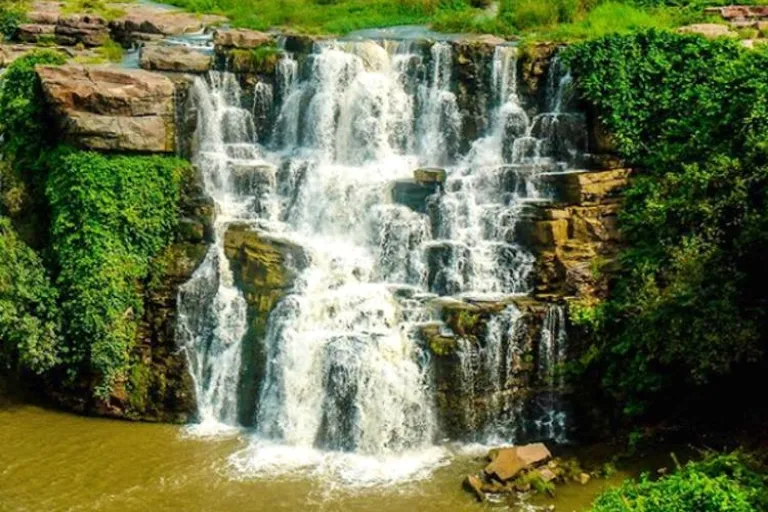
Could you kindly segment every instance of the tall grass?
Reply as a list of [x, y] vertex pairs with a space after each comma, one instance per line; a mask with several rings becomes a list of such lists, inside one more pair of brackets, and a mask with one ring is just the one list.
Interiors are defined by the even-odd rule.
[[[498, 14], [494, 15], [485, 9], [489, 4], [487, 0], [166, 0], [190, 11], [223, 14], [231, 18], [234, 25], [260, 30], [272, 28], [288, 28], [298, 32], [342, 34], [365, 28], [415, 24], [427, 24], [440, 31], [448, 32], [491, 33], [506, 36], [517, 35], [533, 39], [574, 40], [653, 27], [666, 28], [702, 19], [703, 0], [499, 0]], [[74, 1], [100, 1], [96, 0], [69, 0]], [[715, 3], [727, 0], [710, 0]]]

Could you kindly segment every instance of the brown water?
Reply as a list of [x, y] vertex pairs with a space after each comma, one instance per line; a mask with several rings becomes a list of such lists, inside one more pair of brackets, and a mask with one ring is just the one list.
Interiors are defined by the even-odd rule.
[[[461, 487], [463, 476], [482, 467], [482, 460], [468, 455], [456, 455], [445, 465], [436, 469], [429, 478], [382, 487], [352, 489], [321, 477], [302, 476], [266, 478], [244, 477], [234, 472], [228, 462], [229, 456], [247, 445], [245, 434], [217, 440], [188, 438], [180, 426], [142, 424], [81, 417], [28, 405], [0, 405], [0, 511], [157, 511], [308, 511], [407, 511], [432, 512], [494, 510], [517, 510], [504, 503], [477, 504]], [[625, 474], [617, 473], [612, 479], [593, 482], [586, 486], [574, 485], [559, 487], [557, 500], [538, 499], [538, 503], [555, 503], [557, 511], [583, 510], [603, 487], [619, 482]]]

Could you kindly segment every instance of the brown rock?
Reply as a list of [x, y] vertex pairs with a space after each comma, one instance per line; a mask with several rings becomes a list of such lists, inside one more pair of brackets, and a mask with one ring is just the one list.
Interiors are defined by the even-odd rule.
[[447, 175], [445, 169], [437, 168], [422, 168], [414, 171], [414, 180], [418, 183], [424, 185], [432, 184], [436, 183], [441, 184], [445, 182]]
[[272, 44], [275, 42], [270, 35], [262, 32], [245, 29], [230, 29], [217, 31], [214, 36], [214, 44], [218, 47], [245, 49], [251, 49]]
[[55, 25], [35, 24], [20, 24], [15, 35], [15, 39], [22, 42], [35, 43], [42, 37], [48, 36], [49, 37], [53, 37], [55, 29]]
[[46, 98], [54, 108], [55, 116], [66, 138], [78, 145], [91, 149], [162, 152], [172, 152], [174, 148], [173, 125], [174, 87], [172, 82], [164, 76], [139, 70], [120, 70], [109, 68], [91, 68], [75, 65], [56, 67], [42, 66], [37, 69]]
[[486, 495], [483, 489], [483, 483], [481, 479], [477, 476], [473, 475], [468, 475], [465, 479], [464, 484], [465, 488], [474, 493], [476, 497], [479, 502], [484, 502], [486, 499]]
[[581, 473], [580, 473], [578, 477], [578, 481], [583, 485], [585, 485], [589, 482], [591, 478], [589, 474], [583, 472]]
[[196, 73], [205, 73], [210, 69], [211, 65], [212, 57], [190, 48], [179, 46], [146, 45], [141, 49], [140, 65], [143, 69], [150, 70]]
[[543, 443], [536, 443], [522, 446], [502, 449], [491, 452], [492, 461], [485, 468], [485, 473], [501, 482], [505, 482], [513, 478], [523, 469], [531, 466], [537, 463], [546, 461], [552, 455]]
[[542, 481], [546, 482], [550, 482], [556, 479], [557, 477], [553, 470], [548, 467], [545, 467], [537, 470]]

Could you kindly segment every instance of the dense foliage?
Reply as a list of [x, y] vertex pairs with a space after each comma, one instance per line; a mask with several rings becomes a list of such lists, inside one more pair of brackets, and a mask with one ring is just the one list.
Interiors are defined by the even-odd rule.
[[12, 160], [17, 167], [28, 166], [36, 162], [44, 145], [48, 141], [44, 105], [40, 98], [39, 81], [35, 72], [35, 66], [48, 64], [53, 65], [63, 64], [67, 59], [66, 55], [56, 51], [42, 49], [31, 52], [16, 60], [6, 69], [0, 82], [0, 135], [0, 150], [6, 160]]
[[179, 185], [188, 164], [173, 158], [154, 156], [107, 156], [96, 153], [59, 149], [53, 159], [48, 181], [47, 194], [52, 211], [52, 247], [59, 269], [57, 284], [61, 291], [61, 305], [68, 350], [64, 361], [73, 374], [84, 367], [100, 376], [97, 392], [102, 396], [108, 393], [115, 381], [127, 368], [129, 353], [136, 335], [137, 321], [142, 315], [142, 297], [139, 284], [149, 273], [150, 262], [169, 242], [178, 217]]
[[682, 390], [732, 371], [734, 365], [759, 359], [764, 352], [765, 302], [765, 271], [761, 259], [768, 245], [768, 52], [746, 51], [736, 42], [650, 31], [632, 35], [607, 37], [574, 46], [568, 53], [583, 98], [592, 104], [614, 136], [618, 151], [640, 169], [628, 193], [620, 221], [628, 247], [621, 256], [622, 271], [610, 301], [577, 313], [576, 318], [591, 325], [598, 340], [591, 353], [607, 388], [623, 401], [629, 413], [642, 410], [644, 403], [661, 391]]
[[768, 497], [765, 477], [754, 469], [755, 465], [751, 459], [739, 454], [711, 456], [702, 462], [690, 463], [673, 474], [654, 482], [644, 475], [639, 481], [628, 480], [621, 487], [608, 490], [598, 497], [591, 508], [591, 512], [624, 512], [628, 511], [641, 512], [756, 512], [764, 510], [768, 505]]
[[25, 16], [24, 6], [19, 2], [15, 2], [7, 0], [0, 1], [0, 42], [4, 39], [7, 40], [14, 36], [19, 25], [24, 22]]
[[52, 285], [39, 257], [17, 237], [8, 219], [0, 216], [0, 365], [7, 367], [18, 367], [40, 373], [50, 370], [59, 360], [59, 319], [56, 290]]

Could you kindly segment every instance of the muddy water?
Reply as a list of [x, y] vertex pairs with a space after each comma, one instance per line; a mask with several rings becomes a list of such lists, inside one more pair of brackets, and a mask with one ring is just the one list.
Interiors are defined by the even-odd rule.
[[[458, 454], [451, 457], [428, 478], [389, 486], [353, 489], [307, 475], [275, 479], [244, 477], [234, 472], [228, 461], [231, 454], [248, 444], [243, 434], [216, 440], [190, 438], [180, 426], [141, 424], [81, 417], [28, 405], [0, 404], [0, 511], [135, 511], [139, 510], [230, 511], [407, 511], [432, 512], [494, 510], [520, 510], [503, 502], [479, 504], [460, 488], [463, 475], [478, 470], [483, 463], [474, 456]], [[593, 482], [586, 486], [576, 485], [561, 487], [556, 500], [537, 500], [541, 504], [555, 503], [557, 511], [583, 510], [603, 487], [619, 482], [624, 474], [618, 473], [610, 479]]]

